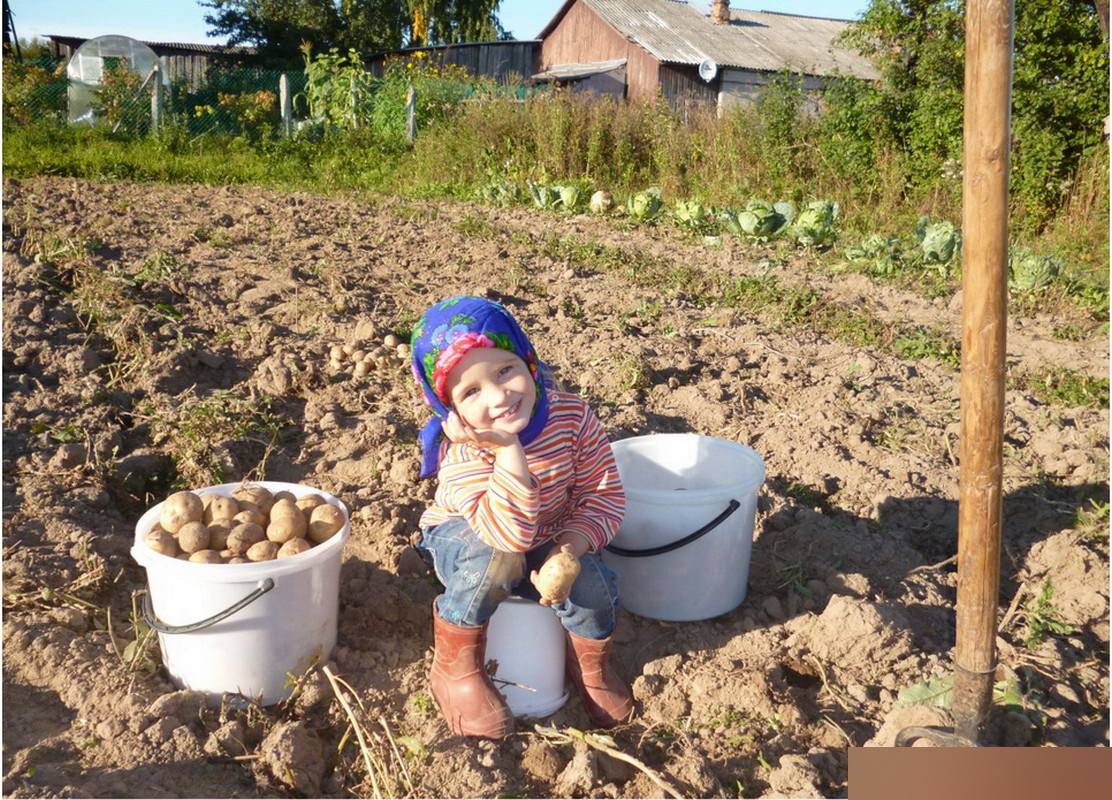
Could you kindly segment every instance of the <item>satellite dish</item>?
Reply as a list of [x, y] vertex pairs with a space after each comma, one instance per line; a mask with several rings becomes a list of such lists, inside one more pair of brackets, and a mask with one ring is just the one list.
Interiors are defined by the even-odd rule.
[[[160, 63], [158, 56], [145, 44], [129, 37], [118, 35], [107, 35], [88, 40], [77, 49], [67, 65], [68, 91], [68, 122], [91, 124], [98, 122], [97, 93], [101, 88], [106, 67], [122, 68], [133, 74], [137, 86], [147, 86], [153, 68]], [[162, 82], [167, 85], [169, 80], [166, 70], [161, 70]]]
[[705, 82], [709, 82], [713, 80], [717, 74], [718, 69], [716, 63], [710, 59], [705, 59], [698, 65], [698, 74]]

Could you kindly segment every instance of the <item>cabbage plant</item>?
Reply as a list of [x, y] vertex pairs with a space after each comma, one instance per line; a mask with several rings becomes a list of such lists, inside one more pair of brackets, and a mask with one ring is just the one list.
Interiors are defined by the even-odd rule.
[[534, 204], [538, 208], [544, 209], [553, 207], [560, 201], [560, 194], [557, 188], [546, 184], [538, 183], [528, 180], [527, 185]]
[[559, 202], [562, 207], [568, 211], [575, 211], [580, 204], [583, 196], [582, 188], [576, 184], [564, 184], [554, 187], [558, 194]]
[[792, 228], [792, 232], [795, 239], [799, 244], [808, 247], [820, 246], [828, 243], [834, 238], [834, 224], [839, 212], [838, 204], [822, 200], [808, 202], [806, 207], [801, 211]]
[[652, 187], [643, 191], [632, 194], [627, 198], [627, 213], [638, 223], [649, 222], [656, 218], [662, 208], [661, 191], [659, 187]]
[[941, 221], [931, 224], [926, 224], [921, 227], [920, 242], [920, 248], [924, 264], [946, 265], [950, 262], [959, 248], [960, 240], [960, 233], [953, 224], [947, 221]]
[[708, 221], [708, 209], [695, 200], [678, 200], [674, 208], [673, 215], [678, 223], [691, 229], [701, 229]]
[[1020, 292], [1035, 292], [1047, 288], [1055, 277], [1062, 272], [1061, 262], [1053, 256], [1036, 254], [1028, 248], [1020, 247], [1012, 247], [1009, 253], [1009, 289]]

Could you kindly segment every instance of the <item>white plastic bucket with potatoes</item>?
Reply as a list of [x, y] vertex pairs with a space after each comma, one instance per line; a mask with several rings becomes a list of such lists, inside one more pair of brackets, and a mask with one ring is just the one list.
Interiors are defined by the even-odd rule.
[[[131, 555], [147, 572], [149, 602], [144, 598], [144, 612], [150, 625], [157, 630], [163, 662], [176, 686], [206, 693], [211, 703], [218, 703], [224, 693], [237, 693], [269, 705], [284, 700], [291, 692], [292, 682], [315, 662], [324, 663], [335, 645], [337, 633], [341, 552], [351, 530], [347, 507], [332, 495], [305, 485], [265, 481], [254, 484], [273, 492], [288, 491], [298, 497], [315, 493], [344, 513], [344, 527], [326, 541], [294, 557], [248, 564], [202, 564], [161, 555], [145, 545], [144, 536], [159, 519], [161, 504], [149, 509], [137, 522]], [[241, 484], [226, 484], [195, 490], [196, 495], [231, 495]]]
[[763, 460], [754, 450], [736, 442], [693, 434], [655, 434], [616, 441], [611, 445], [627, 498], [626, 513], [619, 532], [603, 552], [603, 561], [617, 573], [621, 605], [631, 612], [649, 618], [668, 621], [698, 621], [718, 616], [736, 608], [746, 597], [758, 493], [766, 475]]

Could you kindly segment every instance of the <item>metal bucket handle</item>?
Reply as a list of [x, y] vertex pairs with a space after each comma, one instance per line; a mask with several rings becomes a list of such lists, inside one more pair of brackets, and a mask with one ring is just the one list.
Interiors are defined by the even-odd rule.
[[145, 620], [151, 628], [162, 634], [177, 634], [194, 632], [209, 627], [242, 609], [275, 587], [274, 579], [268, 577], [257, 585], [256, 589], [243, 598], [227, 608], [205, 619], [195, 623], [184, 625], [169, 625], [159, 620], [155, 614], [151, 602], [149, 593], [146, 589], [142, 590], [143, 597], [142, 604], [142, 613]]
[[742, 505], [737, 500], [731, 499], [727, 508], [710, 522], [692, 533], [672, 543], [655, 547], [639, 550], [628, 549], [609, 544], [605, 546], [606, 550], [617, 555], [625, 557], [645, 557], [658, 555], [670, 552], [693, 542], [714, 530]]

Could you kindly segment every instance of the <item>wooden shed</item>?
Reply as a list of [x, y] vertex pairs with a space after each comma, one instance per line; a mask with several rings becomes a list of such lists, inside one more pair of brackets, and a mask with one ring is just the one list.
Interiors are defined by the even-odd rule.
[[425, 54], [433, 63], [458, 65], [477, 77], [487, 77], [502, 82], [516, 75], [518, 80], [526, 78], [537, 71], [540, 40], [502, 40], [419, 47], [380, 52], [366, 58], [366, 66], [374, 75], [381, 75], [388, 60], [396, 58], [407, 58], [419, 53]]
[[819, 90], [830, 77], [840, 75], [875, 80], [880, 75], [867, 59], [834, 43], [837, 36], [849, 25], [848, 21], [765, 12], [730, 10], [727, 2], [716, 0], [709, 15], [683, 0], [567, 0], [541, 32], [540, 70], [534, 79], [579, 84], [590, 76], [613, 72], [615, 61], [623, 61], [626, 97], [637, 101], [661, 96], [674, 106], [694, 101], [714, 105], [721, 111], [733, 104], [752, 102], [771, 75], [786, 69], [803, 75], [805, 91]]
[[[170, 81], [184, 80], [190, 90], [194, 91], [205, 83], [208, 70], [211, 65], [248, 65], [255, 56], [255, 49], [250, 47], [226, 47], [208, 44], [164, 42], [143, 42], [158, 56]], [[54, 57], [68, 60], [79, 47], [87, 41], [86, 37], [47, 35], [50, 51]]]

